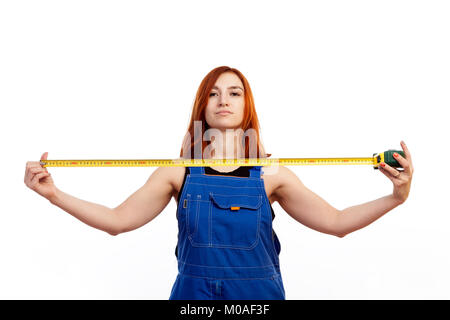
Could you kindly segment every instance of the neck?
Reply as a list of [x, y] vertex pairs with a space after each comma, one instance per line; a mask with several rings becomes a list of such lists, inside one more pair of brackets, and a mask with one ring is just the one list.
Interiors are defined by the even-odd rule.
[[215, 140], [211, 142], [211, 148], [212, 146], [210, 158], [215, 159], [227, 159], [244, 158], [245, 154], [241, 139], [234, 130], [224, 130], [226, 131], [221, 130], [222, 134], [221, 137], [215, 136]]

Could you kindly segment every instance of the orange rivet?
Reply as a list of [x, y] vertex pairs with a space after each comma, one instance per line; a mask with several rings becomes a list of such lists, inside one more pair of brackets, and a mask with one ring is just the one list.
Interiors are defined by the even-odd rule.
[[237, 210], [241, 209], [239, 208], [241, 207], [231, 207], [230, 209], [234, 211]]

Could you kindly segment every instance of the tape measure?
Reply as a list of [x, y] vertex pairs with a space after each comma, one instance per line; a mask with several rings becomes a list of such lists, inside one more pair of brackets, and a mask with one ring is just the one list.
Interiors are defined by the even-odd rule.
[[230, 159], [146, 159], [124, 160], [40, 160], [40, 164], [44, 167], [149, 167], [196, 166], [231, 166], [235, 165], [244, 166], [267, 166], [282, 165], [287, 166], [310, 165], [373, 165], [373, 169], [378, 169], [380, 163], [383, 162], [393, 167], [397, 168], [401, 166], [392, 155], [396, 152], [404, 157], [404, 152], [396, 150], [389, 150], [382, 153], [374, 153], [372, 157], [334, 158], [252, 158]]

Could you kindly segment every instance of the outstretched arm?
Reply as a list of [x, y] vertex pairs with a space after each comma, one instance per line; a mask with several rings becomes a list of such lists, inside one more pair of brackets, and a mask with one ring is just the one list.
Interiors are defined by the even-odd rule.
[[412, 178], [414, 170], [412, 163], [411, 155], [405, 143], [401, 140], [401, 145], [405, 154], [405, 158], [395, 152], [394, 156], [399, 163], [403, 167], [403, 171], [399, 171], [385, 163], [381, 163], [380, 170], [386, 177], [392, 181], [393, 185], [393, 190], [392, 194], [373, 201], [368, 202], [360, 205], [350, 207], [342, 211], [337, 220], [337, 224], [336, 228], [344, 235], [362, 228], [368, 225], [399, 205], [405, 202], [408, 197], [411, 185]]
[[274, 192], [275, 199], [279, 202], [282, 208], [296, 220], [305, 225], [315, 230], [340, 237], [362, 228], [368, 225], [379, 218], [392, 209], [406, 201], [409, 193], [413, 171], [411, 156], [403, 140], [401, 144], [405, 154], [406, 159], [399, 155], [396, 158], [404, 170], [400, 172], [386, 164], [382, 164], [380, 171], [390, 179], [394, 185], [394, 189], [392, 194], [379, 199], [345, 209], [340, 211], [329, 204], [323, 199], [307, 188], [303, 184], [292, 171], [284, 167], [280, 167], [279, 181], [278, 186]]
[[159, 167], [155, 170], [143, 186], [131, 195], [121, 204], [113, 209], [102, 205], [86, 201], [72, 196], [57, 189], [54, 196], [49, 201], [88, 225], [106, 232], [112, 235], [116, 235], [136, 229], [146, 224], [156, 217], [166, 206], [169, 202], [174, 190], [171, 180], [171, 173], [170, 168]]

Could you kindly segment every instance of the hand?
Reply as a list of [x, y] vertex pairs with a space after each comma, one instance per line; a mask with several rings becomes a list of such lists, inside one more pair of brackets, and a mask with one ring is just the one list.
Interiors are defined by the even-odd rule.
[[394, 168], [383, 162], [379, 166], [380, 171], [392, 181], [394, 186], [393, 196], [400, 204], [405, 202], [408, 197], [410, 189], [412, 177], [414, 171], [412, 162], [411, 155], [403, 140], [401, 141], [401, 145], [405, 155], [405, 158], [395, 152], [394, 156], [404, 170], [400, 171]]
[[[27, 162], [25, 176], [24, 181], [27, 186], [28, 187], [42, 196], [49, 200], [54, 196], [56, 192], [56, 188], [53, 180], [50, 173], [48, 172], [46, 168], [41, 166], [40, 162], [34, 161], [30, 162]], [[46, 160], [49, 152], [46, 152], [42, 155], [40, 160]]]

